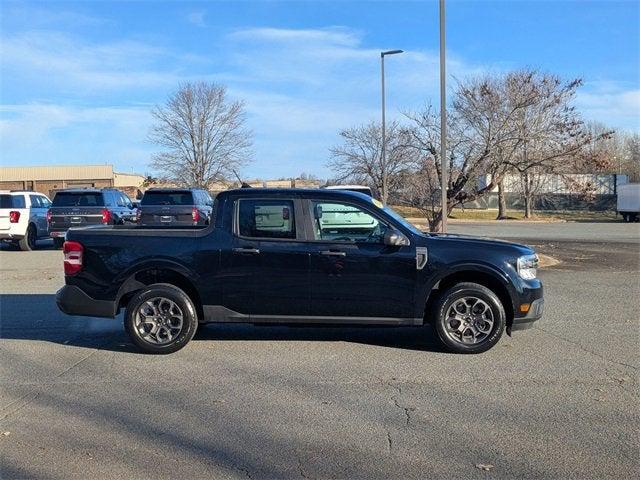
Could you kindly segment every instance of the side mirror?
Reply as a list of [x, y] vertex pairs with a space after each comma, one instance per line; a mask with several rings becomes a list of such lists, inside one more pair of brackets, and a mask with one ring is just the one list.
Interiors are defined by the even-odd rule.
[[316, 205], [314, 209], [314, 217], [317, 221], [318, 220], [322, 218], [322, 206], [320, 205]]
[[390, 229], [385, 232], [383, 241], [385, 245], [390, 246], [406, 246], [410, 245], [409, 239], [404, 235], [398, 231], [393, 229]]

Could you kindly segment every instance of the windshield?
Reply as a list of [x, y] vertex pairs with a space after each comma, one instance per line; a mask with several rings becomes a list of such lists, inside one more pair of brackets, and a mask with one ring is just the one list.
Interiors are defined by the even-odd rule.
[[99, 192], [58, 192], [55, 196], [52, 203], [52, 207], [73, 207], [77, 206], [92, 207], [99, 207], [104, 206], [103, 194]]
[[146, 191], [140, 205], [180, 205], [178, 206], [194, 205], [193, 197], [191, 191]]
[[402, 224], [402, 225], [413, 233], [419, 235], [427, 235], [416, 227], [395, 211], [388, 206], [383, 207], [383, 211], [393, 218], [397, 222]]

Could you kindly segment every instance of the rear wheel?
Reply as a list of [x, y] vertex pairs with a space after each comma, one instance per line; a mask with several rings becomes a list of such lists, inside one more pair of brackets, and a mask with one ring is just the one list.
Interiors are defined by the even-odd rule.
[[134, 344], [147, 353], [164, 354], [172, 353], [184, 347], [193, 337], [196, 331], [198, 323], [196, 311], [192, 301], [181, 289], [169, 284], [152, 284], [139, 292], [132, 298], [127, 306], [124, 323], [126, 330]]
[[30, 224], [27, 229], [26, 235], [21, 239], [19, 241], [19, 246], [22, 251], [30, 251], [35, 249], [36, 247], [37, 230], [33, 224]]
[[460, 283], [445, 291], [438, 300], [434, 308], [434, 318], [432, 323], [441, 342], [449, 350], [456, 353], [479, 353], [489, 350], [498, 342], [504, 331], [506, 324], [506, 317], [503, 305], [495, 293], [482, 285], [471, 283]]

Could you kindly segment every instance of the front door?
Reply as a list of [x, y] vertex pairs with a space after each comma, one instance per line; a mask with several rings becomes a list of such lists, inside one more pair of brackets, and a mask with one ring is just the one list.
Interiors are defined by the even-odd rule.
[[234, 206], [233, 237], [231, 250], [222, 252], [221, 275], [223, 279], [223, 306], [235, 312], [251, 316], [252, 321], [287, 321], [281, 316], [303, 316], [308, 314], [310, 300], [309, 281], [309, 254], [307, 246], [302, 239], [302, 214], [299, 201], [291, 199], [260, 199], [247, 198], [236, 200]]
[[311, 316], [336, 317], [361, 317], [362, 322], [375, 318], [383, 322], [387, 319], [408, 319], [414, 317], [414, 294], [416, 274], [415, 246], [388, 246], [383, 243], [384, 233], [392, 226], [373, 212], [356, 205], [337, 201], [311, 201], [308, 206], [313, 227], [313, 235], [310, 274], [312, 289]]

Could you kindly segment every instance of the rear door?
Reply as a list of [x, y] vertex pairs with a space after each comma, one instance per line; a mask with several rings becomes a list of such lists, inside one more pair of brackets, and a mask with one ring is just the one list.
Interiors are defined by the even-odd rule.
[[139, 207], [140, 211], [140, 225], [167, 226], [184, 226], [193, 225], [193, 216], [194, 200], [192, 192], [188, 190], [148, 190], [144, 195]]
[[104, 197], [102, 192], [96, 191], [85, 192], [79, 191], [60, 191], [54, 197], [51, 208], [51, 215], [50, 230], [55, 231], [66, 231], [68, 228], [102, 224], [103, 215], [103, 211], [106, 207]]
[[47, 227], [46, 213], [47, 209], [41, 200], [41, 196], [32, 193], [29, 197], [31, 205], [30, 208], [30, 218], [32, 222], [36, 225], [37, 229], [37, 234], [39, 237], [46, 236], [48, 228]]
[[285, 321], [288, 316], [306, 316], [309, 311], [310, 292], [308, 275], [309, 267], [309, 255], [306, 242], [303, 241], [301, 204], [299, 200], [291, 198], [276, 199], [272, 198], [264, 199], [245, 198], [235, 200], [234, 206], [233, 237], [231, 249], [222, 252], [221, 260], [223, 289], [223, 303], [225, 307], [239, 313], [251, 315], [252, 321]]

